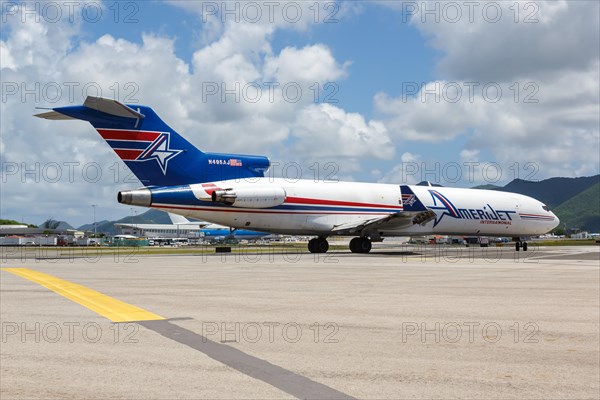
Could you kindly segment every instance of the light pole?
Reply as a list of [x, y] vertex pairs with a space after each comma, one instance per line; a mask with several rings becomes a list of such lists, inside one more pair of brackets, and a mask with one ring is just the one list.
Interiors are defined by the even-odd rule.
[[129, 208], [131, 209], [133, 215], [132, 218], [132, 224], [134, 228], [134, 232], [139, 234], [136, 220], [137, 216], [137, 209], [136, 211], [133, 207]]
[[94, 227], [94, 237], [95, 239], [97, 235], [96, 218], [96, 209], [97, 205], [96, 204], [92, 204], [93, 210], [93, 217], [94, 223], [93, 221]]

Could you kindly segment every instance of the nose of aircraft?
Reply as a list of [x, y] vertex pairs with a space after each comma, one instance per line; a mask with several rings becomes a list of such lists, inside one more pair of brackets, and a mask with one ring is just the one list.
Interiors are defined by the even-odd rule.
[[554, 218], [553, 222], [552, 220], [551, 229], [553, 229], [560, 225], [560, 220], [552, 211], [551, 213]]

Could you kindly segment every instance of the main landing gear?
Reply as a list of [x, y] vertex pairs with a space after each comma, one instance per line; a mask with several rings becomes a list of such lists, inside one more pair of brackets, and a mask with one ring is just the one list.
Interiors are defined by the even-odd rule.
[[[350, 249], [352, 253], [369, 253], [372, 247], [372, 241], [367, 237], [356, 237], [351, 240], [349, 244]], [[329, 249], [329, 245], [327, 239], [322, 237], [321, 237], [311, 239], [308, 243], [308, 250], [312, 253], [326, 253]]]
[[372, 247], [372, 245], [371, 240], [367, 237], [356, 237], [351, 240], [349, 244], [350, 249], [352, 253], [369, 253]]
[[328, 240], [327, 242], [326, 238], [318, 237], [319, 238], [314, 238], [309, 241], [308, 244], [308, 248], [311, 253], [325, 253], [328, 251], [329, 247]]

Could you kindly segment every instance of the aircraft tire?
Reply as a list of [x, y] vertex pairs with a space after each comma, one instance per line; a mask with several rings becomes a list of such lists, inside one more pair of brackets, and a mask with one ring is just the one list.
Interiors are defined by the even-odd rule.
[[329, 249], [329, 245], [327, 240], [323, 238], [319, 238], [316, 243], [317, 253], [326, 253]]
[[308, 249], [310, 253], [316, 253], [317, 251], [316, 247], [316, 243], [317, 239], [316, 238], [312, 238], [314, 239], [309, 240], [308, 245]]
[[352, 238], [349, 244], [350, 251], [353, 253], [359, 253], [359, 247], [358, 243], [360, 240], [360, 238]]
[[371, 241], [368, 238], [364, 237], [358, 237], [351, 240], [349, 245], [351, 252], [356, 253], [363, 253], [361, 254], [369, 253], [372, 247]]
[[329, 249], [329, 245], [327, 240], [323, 238], [312, 238], [308, 243], [308, 248], [309, 252], [314, 253], [326, 253]]
[[361, 237], [360, 247], [361, 253], [365, 253], [365, 254], [370, 252], [372, 248], [372, 244], [370, 239], [365, 237], [363, 237], [362, 239]]

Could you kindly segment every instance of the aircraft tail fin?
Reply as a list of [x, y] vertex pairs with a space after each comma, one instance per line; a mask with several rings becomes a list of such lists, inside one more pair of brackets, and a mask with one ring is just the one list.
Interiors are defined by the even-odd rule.
[[424, 225], [430, 221], [434, 220], [436, 216], [435, 212], [425, 206], [408, 185], [401, 185], [401, 191], [403, 207], [403, 211], [406, 212], [413, 213], [412, 223], [415, 224]]
[[403, 210], [409, 212], [420, 212], [428, 210], [414, 193], [411, 188], [407, 185], [401, 185], [401, 192], [402, 198]]
[[266, 157], [241, 155], [209, 153], [202, 152], [165, 123], [150, 107], [139, 105], [127, 105], [111, 99], [88, 96], [83, 105], [54, 108], [50, 111], [35, 115], [40, 118], [52, 120], [78, 119], [88, 121], [145, 186], [170, 186], [254, 177], [262, 177], [271, 164]]

